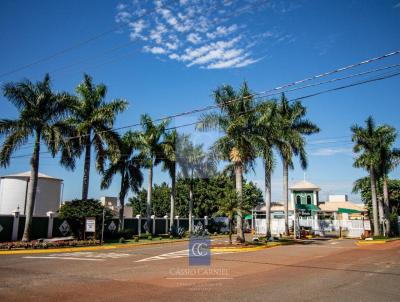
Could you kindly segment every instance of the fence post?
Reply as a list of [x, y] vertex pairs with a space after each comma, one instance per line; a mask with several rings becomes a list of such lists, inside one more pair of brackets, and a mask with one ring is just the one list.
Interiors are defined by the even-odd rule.
[[153, 220], [152, 230], [152, 234], [155, 235], [155, 227], [156, 221], [155, 217], [156, 219], [155, 215], [151, 215], [151, 219]]
[[53, 229], [54, 215], [55, 213], [51, 211], [48, 211], [46, 214], [48, 218], [48, 223], [47, 238], [52, 238]]
[[164, 217], [166, 225], [165, 229], [165, 233], [168, 234], [168, 215], [165, 215]]
[[11, 241], [17, 241], [18, 237], [18, 233], [19, 223], [20, 213], [18, 208], [16, 211], [15, 209], [12, 213], [14, 217], [13, 216], [13, 221], [12, 234]]
[[140, 238], [141, 234], [141, 215], [136, 215], [136, 217], [138, 220], [138, 235]]
[[177, 229], [179, 229], [179, 216], [175, 216], [175, 217], [177, 220]]

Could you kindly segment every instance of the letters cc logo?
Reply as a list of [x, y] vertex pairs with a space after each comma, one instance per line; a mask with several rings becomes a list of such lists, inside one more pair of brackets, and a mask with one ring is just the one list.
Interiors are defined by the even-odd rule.
[[196, 257], [202, 257], [207, 256], [208, 252], [208, 247], [206, 243], [194, 243], [192, 246], [192, 255]]

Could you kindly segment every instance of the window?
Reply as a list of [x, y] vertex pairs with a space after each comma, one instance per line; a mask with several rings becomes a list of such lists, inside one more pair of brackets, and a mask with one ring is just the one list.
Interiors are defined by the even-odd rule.
[[299, 195], [297, 195], [296, 199], [296, 203], [299, 204], [301, 204], [301, 199]]
[[310, 206], [311, 202], [311, 196], [309, 195], [307, 195], [307, 204], [309, 204]]

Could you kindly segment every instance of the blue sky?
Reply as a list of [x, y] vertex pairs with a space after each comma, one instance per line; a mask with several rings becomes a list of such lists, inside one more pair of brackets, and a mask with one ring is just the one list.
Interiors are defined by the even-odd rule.
[[[101, 37], [27, 68], [2, 76], [1, 83], [20, 80], [25, 77], [34, 81], [42, 78], [45, 72], [50, 72], [55, 90], [73, 92], [85, 71], [93, 76], [95, 82], [104, 82], [108, 87], [108, 100], [123, 97], [129, 101], [129, 108], [117, 118], [116, 127], [137, 123], [141, 113], [148, 113], [155, 118], [212, 104], [211, 92], [219, 85], [228, 83], [238, 87], [245, 79], [255, 93], [400, 49], [400, 1], [274, 1], [251, 0], [247, 1], [45, 1], [2, 1], [0, 5], [0, 75], [63, 50], [102, 33]], [[387, 123], [400, 129], [398, 114], [400, 76], [303, 100], [308, 109], [308, 117], [321, 128], [321, 132], [309, 138], [308, 152], [309, 162], [306, 178], [322, 187], [322, 200], [329, 194], [350, 194], [353, 180], [365, 175], [364, 171], [352, 168], [353, 158], [350, 139], [350, 125], [357, 123], [362, 124], [368, 115], [372, 114], [378, 123]], [[41, 172], [63, 178], [65, 183], [64, 200], [81, 196], [82, 161], [73, 173], [60, 167], [55, 160], [44, 154], [41, 163]], [[92, 168], [90, 186], [90, 195], [97, 198], [104, 195], [116, 195], [118, 190], [118, 177], [109, 190], [101, 191], [99, 185], [100, 177]], [[330, 79], [371, 69], [400, 63], [400, 55], [331, 76]], [[363, 77], [288, 93], [290, 99], [355, 81], [370, 78], [373, 74]], [[12, 160], [9, 169], [0, 168], [0, 175], [29, 170], [29, 156]], [[277, 158], [276, 171], [273, 176], [273, 200], [281, 200], [281, 163]], [[189, 127], [181, 130], [192, 134], [195, 141], [207, 145], [217, 137], [216, 133], [197, 133]], [[1, 118], [17, 117], [17, 111], [4, 97], [0, 96]], [[245, 176], [263, 186], [263, 167], [258, 163], [254, 172]], [[303, 173], [296, 160], [295, 170], [290, 172], [290, 182], [302, 179]], [[172, 120], [174, 126], [196, 121], [198, 114]], [[155, 182], [168, 181], [168, 175], [156, 169]], [[31, 148], [23, 148], [15, 155], [30, 154]], [[400, 177], [397, 170], [391, 176]], [[352, 200], [359, 200], [359, 196], [352, 196]]]

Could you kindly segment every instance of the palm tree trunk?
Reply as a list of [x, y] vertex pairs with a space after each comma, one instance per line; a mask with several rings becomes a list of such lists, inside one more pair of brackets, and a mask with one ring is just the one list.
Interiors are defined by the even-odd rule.
[[176, 188], [176, 165], [173, 166], [173, 171], [171, 179], [171, 186], [170, 205], [170, 228], [172, 228], [174, 224], [175, 206]]
[[151, 204], [152, 190], [153, 172], [153, 163], [152, 161], [149, 167], [148, 182], [147, 200], [146, 209], [146, 215], [148, 231], [150, 230], [151, 216]]
[[380, 234], [379, 222], [378, 217], [377, 200], [376, 185], [376, 181], [374, 168], [372, 165], [370, 168], [371, 192], [372, 202], [373, 221], [373, 223], [374, 231], [373, 229], [374, 236], [379, 236]]
[[87, 200], [88, 198], [89, 180], [90, 174], [91, 154], [91, 145], [90, 130], [87, 134], [86, 140], [85, 151], [84, 170], [83, 178], [82, 191], [82, 200]]
[[121, 181], [119, 199], [120, 203], [119, 212], [119, 230], [122, 231], [124, 230], [124, 204], [125, 196], [123, 193], [123, 188], [125, 180], [124, 177], [124, 171], [122, 171], [121, 176]]
[[28, 190], [27, 202], [26, 207], [26, 217], [22, 241], [26, 242], [30, 240], [30, 235], [32, 223], [32, 218], [34, 209], [37, 190], [38, 179], [39, 167], [39, 163], [40, 141], [40, 135], [41, 135], [40, 131], [37, 131], [35, 141], [34, 149], [31, 160], [31, 172], [29, 185]]
[[288, 236], [289, 234], [289, 223], [288, 204], [288, 164], [286, 160], [284, 158], [283, 161], [283, 195], [285, 222], [285, 235]]
[[193, 216], [193, 181], [194, 180], [190, 179], [189, 190], [189, 217], [188, 223], [189, 221], [189, 227], [188, 225], [189, 230], [188, 230], [190, 235], [192, 234], [193, 224], [192, 218]]
[[[242, 172], [243, 174], [243, 168], [242, 163], [236, 163], [235, 168], [235, 174], [236, 190], [237, 196], [239, 199], [239, 205], [241, 206], [242, 201], [243, 181], [243, 177]], [[242, 243], [245, 241], [243, 229], [243, 215], [241, 210], [240, 207], [237, 211], [237, 241]]]
[[228, 219], [229, 231], [229, 243], [231, 246], [232, 242], [232, 218], [230, 218]]
[[383, 199], [381, 197], [377, 197], [378, 207], [379, 221], [380, 231], [382, 235], [386, 234], [384, 220], [384, 210]]
[[271, 172], [266, 162], [265, 163], [265, 194], [264, 194], [266, 210], [266, 236], [268, 239], [271, 235], [271, 231], [270, 229], [271, 223]]
[[389, 198], [388, 188], [387, 175], [384, 175], [383, 178], [383, 190], [384, 206], [384, 210], [386, 221], [386, 229], [387, 235], [391, 235], [390, 213], [390, 209]]

